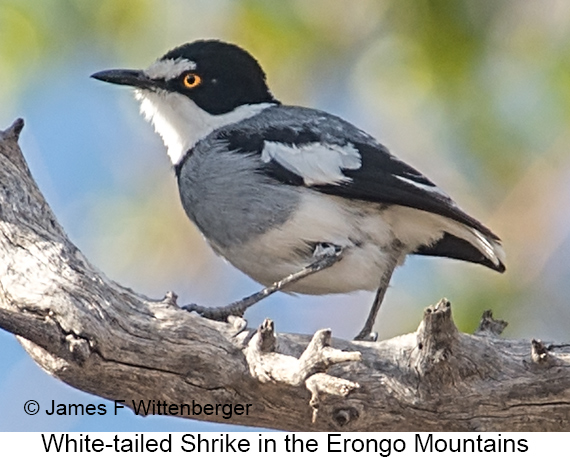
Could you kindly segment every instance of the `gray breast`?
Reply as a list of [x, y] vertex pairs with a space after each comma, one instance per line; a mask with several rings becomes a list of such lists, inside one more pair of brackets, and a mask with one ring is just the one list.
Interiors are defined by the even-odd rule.
[[257, 170], [262, 164], [258, 156], [228, 151], [225, 143], [219, 140], [206, 139], [198, 143], [179, 171], [178, 177], [180, 194], [183, 206], [187, 214], [213, 246], [223, 254], [223, 250], [248, 241], [285, 222], [299, 203], [299, 190], [292, 186], [279, 184]]

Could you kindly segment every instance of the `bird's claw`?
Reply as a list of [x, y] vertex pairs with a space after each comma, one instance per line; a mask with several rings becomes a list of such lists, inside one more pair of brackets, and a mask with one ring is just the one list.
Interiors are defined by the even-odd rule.
[[206, 307], [195, 304], [191, 304], [180, 307], [189, 312], [195, 312], [202, 317], [209, 319], [218, 321], [223, 322], [227, 322], [229, 317], [232, 316], [243, 317], [243, 311], [234, 307], [230, 306], [221, 307], [217, 308], [210, 307]]
[[378, 339], [378, 333], [374, 331], [369, 332], [365, 332], [363, 329], [354, 339], [355, 341], [359, 341], [376, 342]]

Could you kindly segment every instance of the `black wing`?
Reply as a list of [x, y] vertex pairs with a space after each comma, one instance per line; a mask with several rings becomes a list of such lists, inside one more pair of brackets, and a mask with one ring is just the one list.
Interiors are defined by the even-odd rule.
[[[444, 216], [473, 228], [492, 240], [500, 239], [479, 222], [461, 210], [452, 199], [421, 173], [392, 155], [386, 148], [371, 137], [344, 120], [326, 113], [305, 108], [281, 106], [265, 110], [249, 122], [245, 121], [217, 132], [216, 137], [227, 141], [230, 149], [238, 152], [259, 154], [262, 159], [261, 171], [286, 184], [304, 186], [332, 195], [373, 202], [405, 206]], [[441, 255], [425, 249], [421, 254], [430, 255]]]
[[378, 144], [374, 145], [357, 143], [356, 146], [362, 158], [362, 167], [356, 170], [345, 170], [344, 174], [351, 180], [337, 185], [326, 185], [316, 186], [321, 192], [369, 201], [401, 205], [437, 214], [455, 220], [475, 229], [494, 240], [500, 240], [497, 236], [478, 221], [461, 210], [453, 200], [432, 182], [418, 171], [391, 155], [384, 146]]

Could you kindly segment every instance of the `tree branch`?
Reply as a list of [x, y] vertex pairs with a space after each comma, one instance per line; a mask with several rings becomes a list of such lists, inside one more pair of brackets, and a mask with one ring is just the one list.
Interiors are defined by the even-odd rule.
[[487, 315], [475, 335], [461, 334], [452, 322], [450, 304], [445, 300], [427, 309], [417, 332], [377, 343], [333, 341], [329, 347], [330, 331], [318, 331], [312, 342], [305, 336], [280, 334], [277, 342], [271, 321], [266, 321], [252, 338], [248, 332], [236, 333], [236, 326], [205, 319], [177, 308], [174, 293], [157, 302], [116, 283], [97, 270], [69, 240], [32, 179], [16, 141], [24, 124], [20, 119], [0, 135], [0, 327], [17, 335], [26, 350], [42, 368], [73, 387], [113, 400], [122, 400], [129, 407], [141, 400], [160, 400], [172, 404], [214, 404], [251, 405], [247, 413], [236, 410], [228, 421], [220, 414], [185, 414], [193, 419], [293, 430], [393, 431], [526, 430], [570, 430], [570, 346], [503, 340], [496, 336], [506, 324]]

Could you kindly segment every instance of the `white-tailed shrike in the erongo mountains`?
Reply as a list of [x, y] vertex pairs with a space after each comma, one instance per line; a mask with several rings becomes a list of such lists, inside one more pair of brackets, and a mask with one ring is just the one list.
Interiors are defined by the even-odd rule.
[[102, 81], [134, 87], [143, 113], [163, 139], [176, 173], [183, 207], [215, 251], [240, 270], [264, 285], [273, 285], [260, 293], [222, 309], [190, 307], [205, 316], [220, 318], [233, 314], [241, 315], [252, 303], [276, 290], [309, 294], [344, 293], [363, 289], [378, 291], [365, 326], [357, 338], [368, 339], [394, 269], [410, 254], [447, 257], [481, 264], [499, 272], [504, 272], [504, 253], [498, 237], [481, 223], [461, 210], [449, 196], [421, 173], [392, 155], [387, 148], [366, 133], [340, 118], [319, 110], [283, 105], [269, 90], [263, 70], [249, 53], [235, 45], [213, 40], [185, 44], [170, 51], [145, 70], [109, 70], [92, 75]]

